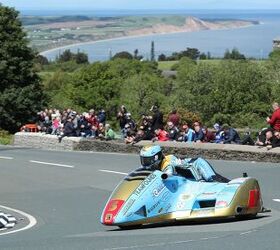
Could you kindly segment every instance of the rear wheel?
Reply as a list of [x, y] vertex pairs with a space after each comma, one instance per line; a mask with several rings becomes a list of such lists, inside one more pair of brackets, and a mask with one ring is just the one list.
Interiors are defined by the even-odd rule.
[[248, 214], [236, 215], [235, 217], [240, 220], [245, 220], [252, 219], [256, 218], [257, 214], [257, 213], [253, 214]]

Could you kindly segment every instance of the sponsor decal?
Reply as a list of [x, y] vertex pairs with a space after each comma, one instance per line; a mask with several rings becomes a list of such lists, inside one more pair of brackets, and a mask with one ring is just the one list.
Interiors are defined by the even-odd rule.
[[168, 203], [164, 211], [165, 213], [169, 211], [168, 210], [171, 208], [171, 204], [169, 203]]
[[205, 196], [209, 195], [210, 196], [216, 194], [216, 192], [205, 192], [203, 193], [201, 194], [203, 195], [207, 195]]
[[123, 215], [124, 216], [134, 203], [136, 200], [136, 199], [131, 198], [126, 204], [124, 207], [122, 211]]
[[193, 196], [189, 194], [181, 194], [179, 197], [180, 200], [185, 201], [191, 198]]
[[144, 180], [143, 181], [137, 188], [134, 192], [135, 195], [139, 196], [144, 189], [156, 178], [156, 175], [153, 173], [151, 174]]
[[150, 213], [154, 210], [154, 209], [158, 207], [160, 203], [160, 201], [159, 201], [155, 203], [152, 207], [147, 210], [149, 214]]
[[164, 190], [165, 186], [162, 182], [161, 184], [152, 191], [152, 195], [155, 197], [159, 196], [162, 192]]
[[185, 203], [183, 201], [179, 201], [176, 206], [178, 210], [179, 209], [182, 209], [183, 208]]
[[169, 191], [165, 191], [167, 192], [163, 193], [162, 198], [161, 197], [162, 201], [166, 202], [164, 201], [166, 201], [170, 198], [170, 194]]
[[159, 214], [163, 211], [163, 207], [162, 207], [158, 210], [158, 214]]

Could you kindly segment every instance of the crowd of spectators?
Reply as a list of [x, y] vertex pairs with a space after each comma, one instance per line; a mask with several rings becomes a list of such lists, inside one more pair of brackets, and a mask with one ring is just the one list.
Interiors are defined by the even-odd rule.
[[[56, 109], [47, 109], [38, 113], [37, 125], [38, 131], [50, 134], [57, 135], [59, 142], [66, 136], [77, 136], [105, 140], [113, 140], [118, 138], [128, 144], [133, 144], [142, 140], [161, 141], [176, 141], [190, 143], [210, 143], [231, 144], [254, 145], [261, 147], [265, 147], [268, 149], [280, 146], [280, 108], [278, 103], [273, 103], [273, 114], [266, 119], [268, 126], [260, 131], [255, 137], [249, 130], [245, 131], [245, 135], [241, 138], [237, 130], [227, 124], [222, 125], [218, 123], [214, 124], [212, 128], [209, 129], [198, 121], [196, 121], [191, 124], [181, 122], [181, 118], [176, 109], [174, 109], [168, 114], [166, 124], [164, 122], [164, 116], [157, 105], [153, 105], [147, 114], [142, 114], [141, 119], [136, 123], [131, 114], [123, 104], [116, 116], [119, 124], [120, 133], [115, 133], [109, 123], [106, 123], [106, 113], [103, 108], [97, 112], [92, 108], [87, 112], [80, 114], [70, 109], [65, 110], [62, 112]], [[23, 126], [21, 131], [28, 131], [28, 128]]]

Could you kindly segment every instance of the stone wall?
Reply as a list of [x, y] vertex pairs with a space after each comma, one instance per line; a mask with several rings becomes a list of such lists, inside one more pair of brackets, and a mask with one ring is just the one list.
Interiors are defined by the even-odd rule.
[[[166, 154], [173, 154], [190, 157], [202, 157], [210, 159], [234, 160], [264, 162], [280, 162], [280, 148], [276, 148], [269, 150], [255, 146], [247, 146], [226, 144], [196, 143], [172, 142], [160, 142], [159, 144], [163, 147]], [[89, 139], [73, 137], [65, 137], [60, 144], [56, 136], [37, 133], [28, 133], [20, 132], [15, 134], [14, 141], [14, 145], [16, 146], [54, 150], [96, 151], [103, 152], [134, 153], [138, 153], [143, 145], [151, 144], [151, 141], [142, 141], [134, 145], [128, 145], [120, 141], [102, 141], [93, 139]]]

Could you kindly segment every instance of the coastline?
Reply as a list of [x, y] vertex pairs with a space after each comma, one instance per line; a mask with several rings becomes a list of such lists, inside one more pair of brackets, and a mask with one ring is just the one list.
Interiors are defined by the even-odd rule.
[[88, 41], [89, 42], [80, 42], [66, 45], [46, 50], [39, 52], [40, 55], [46, 56], [46, 54], [57, 51], [62, 50], [64, 50], [68, 48], [90, 44], [95, 44], [97, 43], [111, 41], [128, 39], [142, 37], [146, 37], [154, 35], [166, 35], [171, 34], [190, 33], [206, 31], [209, 31], [226, 30], [241, 29], [251, 27], [257, 25], [261, 25], [265, 23], [261, 22], [257, 23], [259, 24], [250, 24], [238, 27], [221, 28], [217, 29], [210, 29], [206, 30], [200, 29], [202, 30], [184, 31], [180, 31], [156, 33], [143, 34], [135, 35], [126, 35], [118, 37], [104, 39]]

